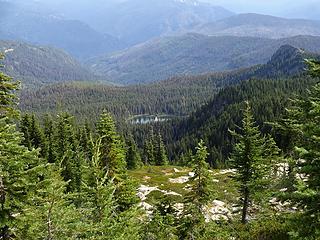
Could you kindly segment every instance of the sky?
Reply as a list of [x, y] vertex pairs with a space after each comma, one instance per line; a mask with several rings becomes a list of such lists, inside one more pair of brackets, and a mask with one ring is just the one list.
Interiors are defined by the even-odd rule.
[[[320, 0], [197, 0], [199, 1], [208, 2], [220, 6], [227, 8], [227, 9], [237, 13], [257, 13], [278, 16], [280, 17], [297, 18], [313, 19], [320, 20]], [[106, 3], [112, 1], [120, 2], [123, 1], [131, 1], [129, 0], [68, 0], [73, 1], [79, 5], [80, 2], [101, 2]], [[35, 0], [33, 1], [48, 2], [52, 2], [56, 4], [60, 2], [63, 2], [67, 0]], [[29, 0], [14, 0], [17, 1], [31, 1]]]
[[309, 18], [320, 19], [320, 0], [201, 0], [199, 1], [209, 2], [215, 5], [219, 5], [224, 7], [232, 11], [239, 13], [255, 12], [256, 13], [266, 14], [294, 18]]

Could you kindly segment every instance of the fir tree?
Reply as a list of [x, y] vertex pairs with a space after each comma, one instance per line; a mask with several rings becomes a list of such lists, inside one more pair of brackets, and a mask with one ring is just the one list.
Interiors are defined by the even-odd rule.
[[84, 154], [86, 159], [92, 159], [92, 150], [93, 146], [92, 145], [92, 141], [90, 140], [92, 135], [92, 131], [88, 123], [84, 123], [86, 124], [80, 129], [79, 143], [81, 150]]
[[25, 114], [22, 118], [22, 119], [20, 123], [20, 129], [24, 136], [24, 139], [23, 144], [31, 150], [33, 148], [38, 149], [39, 147], [40, 151], [40, 156], [45, 158], [46, 154], [46, 144], [44, 134], [41, 128], [39, 123], [34, 114]]
[[192, 189], [185, 199], [185, 206], [182, 219], [182, 223], [180, 229], [182, 236], [186, 239], [195, 239], [199, 238], [205, 234], [205, 221], [204, 214], [205, 208], [212, 198], [212, 185], [213, 181], [209, 171], [209, 165], [207, 161], [208, 154], [206, 146], [204, 144], [203, 140], [201, 140], [196, 148], [196, 153], [193, 159], [193, 167], [194, 176], [190, 179], [189, 183]]
[[[102, 145], [103, 153], [101, 157], [102, 161], [102, 165], [108, 169], [110, 168], [108, 167], [117, 168], [117, 166], [113, 165], [114, 166], [110, 166], [110, 152], [112, 151], [112, 147], [116, 147], [120, 145], [120, 140], [118, 135], [116, 131], [116, 127], [114, 122], [111, 116], [108, 112], [104, 111], [101, 115], [99, 120], [97, 124], [97, 128], [99, 137], [102, 139]], [[124, 163], [120, 162], [115, 164], [119, 164], [119, 168], [123, 167]]]
[[[301, 134], [301, 138], [296, 145], [296, 150], [299, 155], [297, 173], [304, 178], [304, 181], [300, 181], [298, 185], [298, 189], [292, 193], [291, 198], [294, 202], [302, 206], [304, 212], [298, 216], [298, 222], [302, 224], [307, 224], [309, 228], [302, 228], [298, 226], [297, 231], [301, 237], [308, 236], [312, 239], [318, 239], [320, 236], [320, 197], [319, 199], [320, 193], [320, 84], [316, 84], [309, 92], [307, 99], [298, 99], [294, 101], [294, 105], [289, 110], [289, 115], [296, 128]], [[320, 77], [320, 63], [316, 61], [309, 61], [311, 72], [314, 76]]]
[[193, 169], [194, 175], [191, 179], [192, 187], [191, 195], [187, 198], [194, 203], [199, 212], [201, 212], [206, 203], [208, 203], [212, 196], [211, 197], [212, 178], [209, 172], [209, 164], [207, 163], [207, 159], [208, 155], [207, 148], [204, 144], [203, 140], [201, 140], [196, 148], [196, 153], [193, 159], [193, 164], [194, 168]]
[[246, 101], [246, 107], [244, 111], [242, 123], [242, 128], [240, 128], [241, 133], [231, 132], [238, 142], [235, 147], [231, 157], [232, 166], [238, 171], [234, 177], [234, 179], [239, 183], [239, 191], [242, 204], [242, 213], [241, 222], [245, 224], [247, 220], [249, 208], [254, 196], [260, 195], [255, 199], [262, 198], [260, 193], [267, 189], [270, 180], [271, 168], [271, 164], [275, 162], [274, 160], [278, 158], [278, 154], [279, 150], [276, 146], [274, 141], [270, 137], [266, 138], [262, 136], [258, 128], [255, 124], [249, 103]]
[[30, 151], [32, 148], [31, 136], [30, 131], [30, 119], [29, 114], [26, 114], [22, 116], [20, 124], [20, 130], [23, 134], [23, 138], [22, 144], [28, 148]]
[[80, 235], [82, 227], [81, 214], [71, 202], [71, 196], [65, 193], [68, 184], [61, 178], [61, 170], [57, 167], [53, 165], [47, 165], [44, 171], [44, 179], [37, 184], [35, 193], [30, 197], [29, 201], [30, 205], [25, 213], [21, 218], [22, 223], [19, 228], [16, 234], [19, 239], [76, 239], [78, 235]]
[[13, 233], [12, 230], [18, 224], [17, 217], [22, 214], [30, 192], [33, 188], [33, 184], [36, 184], [36, 179], [32, 179], [32, 172], [37, 171], [36, 167], [39, 162], [36, 151], [30, 151], [25, 147], [20, 145], [22, 140], [21, 134], [16, 131], [16, 127], [14, 124], [6, 123], [10, 120], [4, 118], [0, 118], [0, 202], [0, 214], [1, 218], [0, 233], [0, 239], [11, 239]]
[[56, 132], [54, 138], [55, 144], [54, 148], [56, 156], [56, 163], [61, 164], [62, 170], [62, 175], [64, 179], [68, 183], [67, 192], [79, 191], [79, 187], [81, 186], [81, 173], [82, 175], [81, 166], [82, 156], [80, 151], [78, 151], [78, 145], [75, 138], [75, 132], [73, 122], [73, 117], [65, 113], [65, 114], [59, 114], [56, 128]]
[[126, 160], [128, 170], [129, 169], [136, 169], [142, 166], [141, 155], [140, 157], [139, 151], [135, 142], [132, 136], [129, 136], [129, 140], [127, 142]]
[[102, 145], [102, 138], [100, 138], [93, 144], [93, 154], [88, 173], [88, 177], [84, 182], [85, 202], [83, 206], [85, 208], [84, 211], [88, 217], [87, 220], [88, 230], [82, 237], [90, 239], [92, 238], [97, 239], [138, 239], [140, 224], [138, 220], [139, 212], [134, 207], [120, 212], [118, 210], [118, 201], [116, 191], [118, 186], [115, 182], [114, 178], [110, 179], [108, 172], [105, 167], [101, 167], [103, 143]]
[[[17, 97], [15, 93], [15, 91], [19, 88], [20, 84], [19, 82], [13, 82], [11, 77], [7, 76], [7, 75], [0, 71], [0, 117], [6, 117], [10, 118], [13, 117], [17, 117], [19, 114], [15, 107], [17, 103]], [[4, 55], [0, 53], [0, 60], [4, 60]], [[2, 68], [2, 65], [0, 65], [0, 68]]]
[[155, 159], [156, 165], [161, 166], [166, 165], [170, 162], [168, 162], [168, 158], [164, 144], [162, 138], [161, 134], [159, 132], [156, 144], [155, 153]]
[[15, 109], [15, 101], [16, 97], [14, 93], [18, 86], [18, 83], [12, 83], [11, 78], [0, 72], [0, 128], [0, 218], [0, 239], [10, 239], [15, 238], [15, 234], [14, 230], [19, 226], [19, 219], [24, 213], [27, 200], [34, 188], [39, 176], [38, 165], [40, 166], [40, 161], [37, 156], [38, 152], [34, 151], [29, 151], [27, 147], [21, 145], [22, 139], [22, 135], [16, 131], [16, 125], [12, 124], [13, 118], [19, 114]]
[[143, 239], [168, 239], [173, 240], [178, 239], [178, 221], [177, 212], [173, 205], [174, 201], [170, 196], [165, 196], [159, 200], [159, 201], [156, 205], [151, 219], [145, 226]]
[[144, 161], [145, 165], [149, 164], [150, 165], [154, 165], [155, 163], [155, 149], [153, 143], [153, 141], [149, 139], [148, 138], [145, 142], [144, 147]]
[[54, 147], [55, 146], [54, 141], [55, 130], [54, 129], [54, 124], [51, 116], [49, 115], [45, 115], [43, 122], [44, 124], [44, 134], [46, 145], [46, 152], [45, 157], [49, 163], [53, 163], [55, 162], [55, 158]]
[[115, 196], [117, 200], [118, 206], [118, 211], [123, 211], [127, 210], [133, 206], [139, 201], [136, 195], [136, 191], [137, 187], [135, 182], [129, 177], [126, 171], [126, 153], [124, 144], [116, 131], [115, 124], [112, 118], [108, 113], [104, 112], [101, 117], [98, 123], [98, 134], [101, 141], [101, 162], [102, 166], [108, 174], [109, 180], [113, 179], [115, 186], [116, 184]]

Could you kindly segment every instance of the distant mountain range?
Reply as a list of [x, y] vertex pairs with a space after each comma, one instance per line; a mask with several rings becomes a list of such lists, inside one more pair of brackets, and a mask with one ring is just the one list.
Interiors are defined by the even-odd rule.
[[315, 21], [299, 19], [288, 19], [252, 13], [253, 14], [242, 14], [236, 15], [214, 22], [205, 24], [194, 29], [195, 32], [212, 36], [246, 36], [268, 38], [276, 38], [274, 39], [289, 37], [299, 35], [307, 35], [320, 36], [320, 21]]
[[[103, 79], [109, 79], [117, 84], [125, 84], [148, 83], [158, 81], [179, 75], [191, 75], [245, 68], [258, 64], [266, 63], [279, 47], [287, 44], [313, 52], [320, 52], [320, 21], [287, 19], [257, 14], [235, 14], [223, 8], [194, 0], [97, 0], [93, 1], [85, 0], [79, 0], [76, 5], [73, 0], [0, 0], [0, 40], [14, 41], [24, 47], [24, 41], [37, 50], [41, 46], [48, 46], [48, 56], [43, 55], [35, 57], [26, 54], [38, 54], [31, 51], [23, 50], [23, 58], [18, 61], [29, 61], [29, 66], [33, 65], [33, 58], [38, 58], [38, 63], [48, 66], [48, 77], [42, 76], [37, 76], [37, 70], [31, 74], [33, 66], [29, 71], [22, 67], [18, 67], [23, 70], [11, 72], [22, 79], [30, 79], [26, 82], [38, 81], [50, 83], [49, 79], [62, 80], [60, 75], [55, 77], [49, 69], [62, 58], [68, 58], [76, 62], [72, 57], [87, 65], [81, 69], [76, 79], [92, 79], [93, 73]], [[70, 68], [70, 73], [65, 72], [65, 80], [74, 79], [74, 68]], [[59, 48], [66, 52], [64, 56], [52, 54]]]
[[[248, 72], [245, 68], [262, 63], [267, 63], [259, 68], [259, 74], [268, 77], [282, 74], [286, 75], [290, 73], [295, 74], [305, 65], [295, 59], [302, 59], [302, 54], [308, 54], [303, 58], [309, 58], [314, 56], [308, 52], [320, 53], [320, 37], [302, 36], [277, 40], [253, 38], [221, 37], [208, 37], [201, 35], [189, 34], [184, 41], [178, 40], [182, 49], [176, 48], [175, 41], [159, 45], [164, 47], [155, 50], [151, 47], [150, 55], [140, 54], [140, 50], [130, 56], [112, 56], [109, 61], [114, 61], [114, 68], [120, 63], [124, 64], [131, 63], [132, 72], [128, 72], [128, 76], [122, 75], [120, 71], [124, 71], [122, 65], [118, 66], [118, 74], [116, 71], [103, 74], [98, 70], [98, 67], [110, 66], [102, 59], [98, 65], [92, 65], [92, 69], [101, 74], [99, 75], [90, 69], [86, 65], [82, 64], [66, 53], [58, 49], [27, 44], [22, 42], [8, 41], [0, 41], [0, 52], [5, 52], [4, 72], [22, 81], [25, 86], [41, 86], [58, 82], [79, 81], [98, 81], [120, 84], [136, 84], [153, 82], [166, 79], [175, 76], [183, 75], [182, 79], [189, 79], [188, 75], [205, 74], [227, 69], [239, 72], [245, 71], [244, 78], [250, 77], [249, 72], [256, 74], [256, 66]], [[295, 67], [291, 64], [287, 66], [288, 61], [295, 62]], [[271, 54], [281, 47], [273, 56], [270, 62]], [[279, 73], [276, 69], [280, 69], [284, 71]], [[235, 70], [243, 67], [243, 70]], [[127, 79], [133, 80], [127, 83]], [[117, 61], [112, 57], [119, 58]]]
[[278, 39], [274, 39], [247, 37], [221, 36], [220, 37], [195, 34], [187, 34], [181, 36], [161, 38], [142, 44], [133, 47], [126, 50], [102, 57], [91, 59], [88, 64], [94, 72], [111, 80], [117, 83], [126, 84], [145, 83], [157, 81], [177, 75], [183, 75], [198, 74], [210, 72], [230, 70], [247, 67], [258, 64], [266, 63], [280, 46], [287, 44], [313, 52], [320, 52], [320, 37], [308, 36], [300, 36]]
[[116, 38], [110, 35], [100, 33], [92, 28], [87, 24], [77, 20], [68, 20], [59, 15], [55, 15], [42, 9], [37, 9], [35, 5], [33, 10], [32, 5], [22, 6], [8, 1], [0, 0], [0, 40], [15, 40], [28, 42], [34, 44], [45, 45], [49, 45], [54, 47], [63, 49], [74, 56], [83, 59], [110, 52], [123, 48], [123, 44]]
[[215, 6], [195, 0], [129, 0], [131, 1], [97, 0], [93, 1], [83, 0], [77, 1], [76, 7], [74, 0], [54, 1], [47, 0], [43, 2], [54, 8], [65, 16], [73, 19], [77, 19], [87, 23], [101, 33], [107, 33], [117, 37], [128, 44], [128, 46], [146, 41], [156, 37], [171, 34], [182, 31], [189, 31], [196, 26], [228, 17], [235, 14], [221, 7]]
[[97, 77], [91, 72], [83, 66], [76, 60], [66, 53], [60, 50], [48, 47], [44, 47], [36, 46], [20, 42], [4, 41], [0, 41], [0, 52], [5, 53], [5, 60], [0, 62], [5, 66], [1, 71], [3, 71], [17, 80], [20, 80], [24, 86], [32, 87], [37, 86], [41, 86], [45, 84], [50, 84], [60, 82], [75, 80], [84, 80], [88, 81], [93, 80], [97, 80]]
[[[22, 41], [39, 45], [48, 45], [56, 48], [60, 48], [82, 61], [95, 57], [108, 55], [114, 52], [126, 49], [138, 44], [150, 45], [150, 41], [159, 42], [159, 49], [167, 39], [161, 40], [155, 39], [171, 36], [177, 37], [176, 44], [181, 40], [177, 48], [185, 44], [185, 36], [180, 36], [190, 32], [213, 36], [255, 37], [279, 39], [299, 35], [311, 35], [320, 36], [320, 21], [288, 19], [256, 14], [236, 14], [224, 8], [195, 0], [96, 0], [92, 1], [86, 0], [78, 0], [76, 4], [73, 0], [0, 0], [0, 40], [9, 40]], [[131, 69], [126, 69], [119, 75], [127, 76]], [[162, 75], [155, 71], [155, 75], [160, 76], [155, 79], [163, 79]], [[171, 75], [170, 69], [164, 77]], [[185, 69], [179, 69], [178, 75]], [[126, 79], [125, 82], [131, 82], [131, 79]], [[132, 48], [127, 51], [132, 53]], [[225, 69], [221, 67], [217, 70]]]

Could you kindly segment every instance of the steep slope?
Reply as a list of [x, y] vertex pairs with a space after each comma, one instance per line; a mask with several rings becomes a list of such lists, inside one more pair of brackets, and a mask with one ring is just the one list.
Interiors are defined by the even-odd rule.
[[73, 0], [66, 0], [62, 1], [55, 1], [48, 5], [54, 7], [65, 15], [88, 23], [100, 32], [107, 33], [118, 37], [130, 45], [143, 42], [152, 38], [185, 30], [189, 30], [200, 24], [202, 24], [231, 16], [233, 13], [221, 7], [214, 6], [195, 0], [144, 0], [114, 1], [110, 0], [106, 1], [101, 0], [91, 1], [77, 1], [76, 7]]
[[249, 36], [253, 37], [274, 38], [282, 38], [294, 36], [299, 35], [307, 35], [320, 36], [320, 21], [315, 21], [299, 19], [288, 19], [252, 13], [253, 14], [241, 14], [237, 15], [211, 23], [207, 23], [195, 29], [195, 33], [196, 32], [208, 35], [217, 36]]
[[[295, 95], [306, 93], [306, 89], [310, 87], [318, 81], [318, 79], [312, 79], [305, 74], [306, 66], [304, 62], [304, 58], [309, 58], [320, 59], [320, 55], [306, 52], [288, 45], [284, 45], [272, 57], [268, 63], [260, 66], [247, 76], [247, 81], [234, 81], [240, 84], [230, 85], [221, 90], [212, 100], [192, 114], [190, 117], [179, 122], [173, 123], [172, 127], [164, 126], [165, 131], [169, 131], [163, 136], [170, 136], [167, 142], [175, 142], [171, 146], [171, 151], [177, 154], [182, 153], [178, 146], [185, 146], [190, 147], [197, 143], [197, 139], [204, 139], [213, 151], [210, 156], [210, 160], [213, 164], [217, 161], [225, 161], [232, 148], [233, 143], [231, 135], [227, 135], [228, 129], [234, 129], [237, 125], [241, 124], [241, 111], [244, 106], [243, 102], [248, 100], [251, 104], [254, 111], [256, 120], [263, 132], [270, 132], [270, 125], [263, 124], [268, 121], [274, 121], [283, 114], [285, 109], [290, 103], [289, 99], [295, 97]], [[170, 129], [174, 129], [174, 133], [170, 133]]]
[[230, 86], [222, 90], [215, 96], [213, 100], [193, 114], [187, 119], [177, 123], [173, 123], [163, 126], [163, 135], [167, 137], [166, 141], [172, 143], [169, 150], [175, 156], [181, 154], [183, 150], [181, 146], [185, 149], [189, 149], [197, 143], [198, 139], [203, 139], [208, 147], [213, 152], [210, 152], [209, 160], [213, 166], [227, 163], [230, 152], [234, 146], [234, 142], [230, 134], [228, 134], [228, 129], [234, 129], [241, 124], [242, 109], [244, 108], [244, 101], [249, 101], [253, 108], [255, 118], [264, 133], [270, 133], [270, 125], [263, 123], [275, 121], [280, 118], [290, 103], [289, 99], [306, 93], [306, 89], [315, 84], [318, 81], [305, 76], [288, 79], [277, 79], [272, 80], [268, 79], [252, 80], [245, 81], [235, 86]]
[[36, 5], [20, 5], [2, 0], [0, 3], [1, 7], [0, 28], [0, 39], [5, 40], [22, 40], [33, 44], [48, 45], [63, 49], [74, 56], [83, 59], [98, 55], [102, 53], [107, 53], [122, 48], [122, 44], [118, 39], [107, 34], [101, 34], [83, 22], [74, 20], [67, 20], [60, 15], [57, 15], [51, 12], [48, 12]]
[[209, 72], [229, 70], [247, 67], [258, 64], [266, 63], [280, 46], [287, 44], [313, 52], [320, 52], [320, 37], [302, 36], [280, 39], [271, 39], [261, 38], [224, 36], [224, 37], [207, 36], [196, 34], [188, 34], [183, 36], [169, 37], [157, 39], [108, 56], [91, 59], [88, 63], [93, 71], [101, 76], [105, 76], [115, 82], [125, 84], [144, 83], [157, 81], [181, 74], [199, 74]]
[[28, 86], [34, 86], [58, 82], [74, 80], [89, 80], [98, 79], [95, 75], [66, 53], [60, 50], [48, 47], [42, 47], [26, 44], [27, 43], [8, 41], [0, 41], [0, 52], [5, 53], [4, 68], [4, 72], [13, 77], [22, 81], [23, 85]]
[[276, 76], [292, 76], [297, 75], [304, 71], [307, 67], [305, 63], [305, 59], [319, 59], [319, 54], [312, 53], [305, 50], [296, 48], [290, 45], [282, 45], [277, 51], [271, 58], [268, 62], [260, 67], [255, 71], [255, 75], [265, 78], [272, 78]]

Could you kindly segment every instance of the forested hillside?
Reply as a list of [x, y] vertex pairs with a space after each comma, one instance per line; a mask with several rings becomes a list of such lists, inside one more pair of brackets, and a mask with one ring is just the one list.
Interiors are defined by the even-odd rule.
[[[227, 87], [219, 92], [210, 102], [186, 119], [168, 126], [163, 126], [164, 131], [163, 135], [173, 137], [167, 139], [168, 144], [172, 143], [172, 156], [177, 156], [178, 161], [181, 153], [187, 154], [187, 150], [196, 143], [197, 139], [204, 139], [212, 151], [209, 158], [212, 166], [228, 164], [228, 157], [234, 145], [234, 140], [231, 135], [227, 134], [228, 129], [236, 129], [241, 123], [241, 117], [240, 110], [243, 109], [243, 101], [249, 101], [252, 105], [252, 110], [258, 125], [263, 133], [270, 133], [271, 126], [268, 122], [278, 121], [285, 114], [285, 109], [291, 105], [290, 100], [296, 96], [305, 94], [306, 90], [320, 80], [311, 79], [305, 76], [289, 79], [283, 79], [271, 80], [265, 79], [244, 81], [239, 85]], [[170, 132], [171, 128], [175, 131]], [[282, 139], [275, 139], [280, 141]]]
[[316, 54], [310, 53], [287, 45], [281, 47], [266, 64], [251, 67], [234, 71], [191, 76], [179, 76], [152, 84], [121, 87], [101, 84], [85, 83], [78, 82], [57, 84], [43, 87], [39, 89], [32, 89], [21, 92], [21, 102], [20, 106], [23, 111], [56, 113], [58, 111], [65, 110], [79, 117], [79, 119], [96, 120], [100, 112], [106, 109], [114, 115], [119, 120], [125, 119], [132, 115], [149, 114], [166, 114], [178, 116], [185, 116], [195, 111], [201, 106], [211, 100], [219, 90], [227, 86], [236, 84], [249, 79], [256, 78], [260, 79], [286, 77], [293, 76], [302, 73], [306, 66], [304, 62], [304, 58], [320, 57]]
[[35, 46], [21, 42], [7, 41], [0, 41], [0, 52], [5, 53], [5, 58], [3, 62], [4, 66], [4, 72], [21, 81], [24, 87], [32, 87], [55, 83], [59, 82], [88, 80], [96, 80], [98, 79], [91, 71], [87, 69], [76, 60], [66, 53], [60, 50], [54, 48], [41, 46]]
[[306, 51], [320, 53], [320, 37], [306, 36], [297, 36], [289, 38], [274, 39], [247, 37], [221, 36], [222, 37], [199, 35], [201, 34], [185, 34], [187, 35], [169, 37], [156, 39], [110, 55], [89, 59], [88, 64], [95, 73], [108, 78], [117, 83], [127, 84], [146, 83], [157, 81], [181, 74], [199, 74], [217, 71], [232, 70], [240, 68], [249, 67], [253, 65], [266, 63], [279, 48], [283, 45], [290, 45], [297, 48], [301, 48]]

